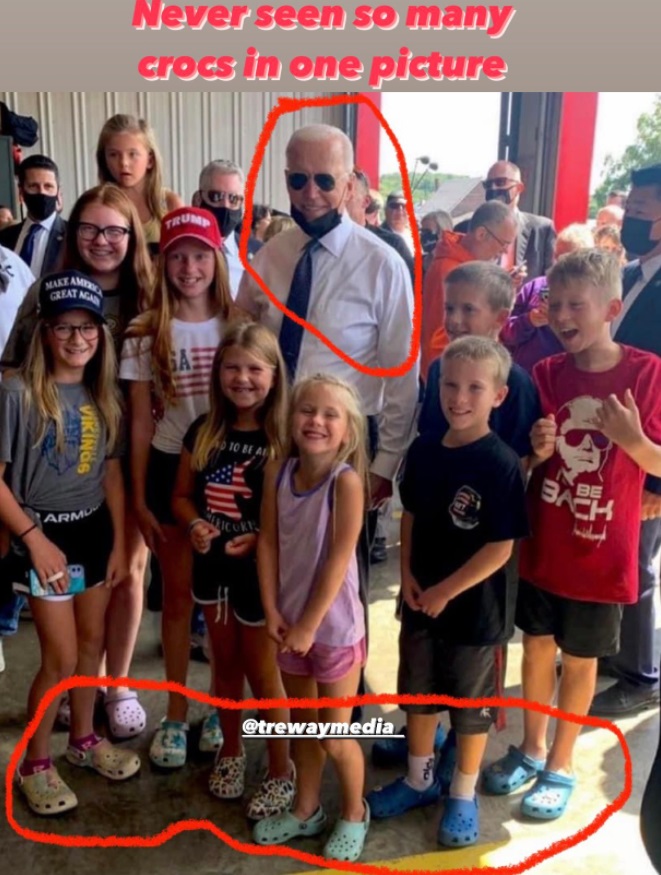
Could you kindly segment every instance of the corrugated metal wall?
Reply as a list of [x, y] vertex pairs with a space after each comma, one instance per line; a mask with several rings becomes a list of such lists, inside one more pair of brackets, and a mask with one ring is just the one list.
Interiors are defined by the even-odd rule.
[[[48, 154], [60, 167], [66, 216], [78, 196], [97, 181], [94, 153], [99, 132], [106, 119], [116, 113], [127, 113], [146, 118], [155, 130], [163, 158], [165, 185], [178, 193], [188, 202], [197, 186], [199, 172], [207, 162], [220, 157], [237, 161], [247, 172], [263, 125], [269, 113], [281, 97], [302, 98], [320, 97], [319, 93], [237, 92], [0, 92], [0, 98], [15, 112], [34, 117], [40, 125], [40, 138], [35, 147], [23, 150], [25, 156], [34, 152]], [[281, 117], [267, 150], [255, 194], [255, 200], [282, 209], [289, 208], [282, 174], [285, 143], [294, 129], [306, 123], [322, 121], [344, 127], [344, 107], [323, 108], [308, 108]]]

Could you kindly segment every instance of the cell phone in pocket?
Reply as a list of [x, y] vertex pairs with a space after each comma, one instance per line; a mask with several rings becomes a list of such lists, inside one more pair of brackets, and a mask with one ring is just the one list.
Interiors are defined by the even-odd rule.
[[44, 597], [45, 596], [59, 594], [76, 594], [85, 591], [85, 575], [84, 568], [79, 565], [69, 565], [67, 567], [69, 578], [69, 586], [65, 593], [56, 593], [49, 584], [46, 589], [41, 583], [34, 569], [30, 569], [29, 574], [29, 579], [30, 595]]

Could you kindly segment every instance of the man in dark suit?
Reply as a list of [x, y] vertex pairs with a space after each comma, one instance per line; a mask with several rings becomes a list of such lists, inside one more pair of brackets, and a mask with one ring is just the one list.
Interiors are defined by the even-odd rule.
[[62, 263], [65, 245], [66, 223], [58, 214], [62, 204], [58, 167], [52, 159], [42, 155], [32, 155], [22, 161], [18, 169], [18, 184], [19, 196], [27, 211], [27, 218], [22, 222], [0, 230], [0, 244], [17, 253], [28, 266], [36, 278], [59, 269]]
[[[230, 286], [232, 297], [236, 297], [244, 269], [239, 256], [239, 243], [244, 212], [245, 175], [241, 167], [233, 161], [222, 159], [211, 161], [200, 173], [198, 191], [193, 195], [192, 204], [210, 211], [216, 218], [223, 241], [222, 253], [228, 268]], [[248, 261], [262, 247], [261, 242], [251, 235], [248, 241]]]
[[[525, 186], [521, 178], [521, 170], [514, 164], [507, 161], [498, 161], [489, 170], [486, 179], [483, 183], [486, 200], [500, 200], [512, 209], [517, 219], [518, 227], [517, 236], [514, 243], [501, 259], [501, 266], [514, 274], [518, 285], [528, 278], [534, 278], [545, 274], [552, 264], [556, 232], [552, 220], [546, 217], [520, 211], [518, 205]], [[467, 232], [469, 221], [457, 224], [454, 231]]]
[[[644, 486], [639, 556], [639, 599], [636, 604], [624, 607], [619, 654], [607, 661], [606, 669], [618, 679], [615, 684], [595, 697], [590, 714], [611, 718], [625, 716], [659, 705], [659, 673], [654, 655], [655, 620], [654, 595], [658, 581], [657, 563], [661, 547], [661, 478], [647, 477]], [[638, 258], [624, 267], [623, 274], [624, 303], [621, 313], [613, 323], [614, 339], [619, 342], [661, 355], [661, 164], [632, 172], [632, 191], [628, 198], [622, 229], [622, 242], [628, 252], [636, 253]], [[660, 387], [650, 386], [649, 392], [658, 392]]]

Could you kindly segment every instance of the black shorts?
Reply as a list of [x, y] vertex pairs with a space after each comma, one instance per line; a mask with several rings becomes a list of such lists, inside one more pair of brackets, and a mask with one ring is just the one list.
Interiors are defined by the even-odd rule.
[[154, 515], [159, 523], [174, 526], [178, 524], [172, 512], [171, 506], [180, 458], [178, 454], [163, 452], [151, 446], [148, 463], [146, 483], [146, 502], [149, 509]]
[[232, 610], [237, 620], [245, 625], [263, 625], [265, 621], [258, 581], [256, 560], [254, 554], [243, 558], [230, 557], [222, 554], [224, 545], [216, 544], [208, 554], [194, 553], [193, 578], [193, 598], [196, 603], [204, 605], [218, 605], [221, 623], [224, 618], [226, 610]]
[[[485, 645], [477, 646], [459, 645], [443, 641], [435, 632], [432, 623], [425, 625], [407, 623], [407, 610], [403, 616], [399, 640], [400, 658], [398, 674], [398, 694], [423, 695], [438, 695], [472, 699], [490, 698], [502, 696], [505, 667], [506, 645]], [[450, 708], [450, 723], [457, 733], [469, 735], [486, 733], [498, 717], [498, 708]], [[441, 705], [401, 705], [407, 713], [434, 714], [447, 709]]]
[[519, 584], [516, 614], [516, 625], [526, 634], [532, 636], [553, 636], [558, 647], [568, 655], [584, 658], [598, 658], [615, 655], [619, 650], [620, 628], [623, 609], [621, 605], [578, 601], [550, 593], [522, 579]]
[[[89, 589], [105, 581], [108, 562], [114, 543], [114, 535], [112, 521], [107, 505], [104, 503], [97, 507], [77, 512], [50, 512], [40, 511], [41, 527], [45, 536], [57, 546], [66, 556], [68, 565], [79, 565], [83, 567], [85, 578], [85, 588]], [[18, 592], [29, 594], [29, 574], [31, 567], [29, 557], [14, 556], [11, 571], [13, 575], [14, 589]]]

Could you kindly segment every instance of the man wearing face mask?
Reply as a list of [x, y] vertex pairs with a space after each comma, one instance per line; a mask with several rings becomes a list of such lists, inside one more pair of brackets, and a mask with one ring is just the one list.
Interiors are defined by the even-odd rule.
[[[229, 160], [220, 159], [210, 162], [201, 172], [199, 179], [199, 188], [192, 198], [192, 205], [207, 209], [215, 216], [223, 242], [222, 253], [227, 265], [232, 297], [236, 298], [244, 270], [239, 255], [239, 243], [244, 210], [245, 177], [242, 168], [237, 164]], [[263, 244], [251, 235], [248, 242], [248, 259], [250, 260]]]
[[[537, 277], [545, 274], [552, 264], [556, 233], [552, 221], [548, 218], [519, 210], [519, 202], [525, 186], [521, 178], [521, 170], [514, 164], [507, 161], [498, 161], [489, 170], [486, 179], [483, 183], [486, 201], [498, 200], [510, 208], [516, 218], [518, 227], [516, 239], [502, 257], [500, 265], [511, 273], [519, 286], [528, 277]], [[469, 223], [462, 223], [454, 229], [460, 231], [466, 231]]]
[[62, 206], [58, 167], [52, 159], [42, 155], [32, 155], [22, 161], [18, 169], [18, 184], [19, 196], [27, 211], [27, 218], [21, 223], [0, 230], [0, 245], [12, 250], [20, 256], [36, 278], [56, 270], [61, 266], [65, 243], [66, 222], [57, 214]]
[[[291, 214], [298, 225], [267, 242], [254, 259], [253, 267], [279, 302], [320, 330], [326, 338], [356, 362], [371, 368], [395, 369], [408, 359], [413, 327], [413, 301], [411, 279], [404, 260], [372, 232], [354, 222], [346, 212], [355, 187], [353, 145], [339, 128], [327, 125], [310, 125], [295, 132], [287, 145], [285, 179], [291, 203]], [[384, 378], [366, 374], [342, 359], [320, 339], [281, 312], [247, 273], [242, 281], [236, 304], [278, 335], [291, 380], [321, 372], [340, 376], [356, 389], [368, 419], [372, 459], [370, 478], [372, 512], [368, 516], [368, 535], [362, 539], [359, 560], [363, 605], [367, 603], [367, 563], [379, 506], [392, 496], [394, 479], [411, 435], [418, 392], [418, 368], [416, 363], [403, 375]]]
[[[655, 588], [658, 583], [657, 565], [661, 546], [661, 478], [646, 477], [644, 486], [639, 554], [639, 600], [635, 605], [625, 606], [622, 621], [619, 654], [600, 667], [616, 678], [614, 685], [595, 696], [590, 713], [596, 716], [614, 718], [626, 716], [659, 705], [659, 673], [654, 653], [654, 642], [656, 621], [654, 603]], [[627, 200], [621, 234], [622, 243], [626, 250], [638, 257], [623, 268], [623, 308], [611, 325], [615, 341], [661, 355], [661, 164], [631, 172], [632, 188]], [[650, 386], [650, 392], [659, 392], [658, 387]]]

